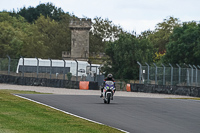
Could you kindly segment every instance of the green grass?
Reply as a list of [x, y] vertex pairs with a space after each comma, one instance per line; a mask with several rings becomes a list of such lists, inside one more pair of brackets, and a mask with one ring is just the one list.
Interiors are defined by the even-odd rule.
[[172, 98], [175, 99], [180, 99], [193, 100], [200, 100], [200, 98], [198, 97], [194, 97], [196, 98]]
[[75, 117], [56, 110], [36, 103], [17, 97], [11, 94], [14, 94], [12, 93], [19, 94], [21, 93], [26, 94], [40, 94], [36, 92], [27, 91], [5, 90], [0, 90], [0, 133], [115, 133], [122, 132], [118, 130], [107, 126], [94, 123]]

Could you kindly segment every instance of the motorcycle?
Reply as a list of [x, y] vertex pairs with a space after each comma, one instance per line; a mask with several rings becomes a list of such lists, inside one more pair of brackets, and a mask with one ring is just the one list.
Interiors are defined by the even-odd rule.
[[113, 96], [115, 91], [114, 82], [112, 81], [106, 81], [105, 84], [103, 91], [103, 96], [104, 100], [103, 98], [104, 102], [105, 103], [109, 104], [111, 99], [112, 100], [113, 100]]

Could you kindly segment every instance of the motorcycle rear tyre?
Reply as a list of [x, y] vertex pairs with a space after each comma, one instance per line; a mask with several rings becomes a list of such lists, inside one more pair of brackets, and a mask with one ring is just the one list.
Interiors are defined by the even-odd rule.
[[112, 95], [108, 94], [107, 99], [107, 104], [111, 103], [110, 102], [111, 96]]
[[104, 103], [107, 103], [105, 99], [104, 98]]

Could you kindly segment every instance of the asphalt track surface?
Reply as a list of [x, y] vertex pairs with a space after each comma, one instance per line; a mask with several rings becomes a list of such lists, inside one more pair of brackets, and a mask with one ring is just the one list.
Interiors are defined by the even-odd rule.
[[173, 99], [153, 98], [127, 97], [115, 96], [113, 101], [109, 104], [104, 104], [102, 99], [95, 95], [68, 95], [46, 94], [19, 94], [19, 96], [22, 96], [38, 102], [46, 104], [67, 112], [101, 123], [113, 127], [129, 132], [134, 133], [200, 133], [200, 101], [194, 100]]

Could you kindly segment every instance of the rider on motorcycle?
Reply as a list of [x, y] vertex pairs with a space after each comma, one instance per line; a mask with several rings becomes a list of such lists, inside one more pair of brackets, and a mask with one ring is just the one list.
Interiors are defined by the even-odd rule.
[[[101, 93], [100, 97], [103, 97], [103, 91], [105, 84], [106, 81], [113, 81], [114, 83], [114, 87], [116, 88], [115, 85], [115, 81], [112, 74], [110, 72], [104, 80], [103, 85], [101, 89]], [[115, 92], [116, 89], [113, 91]]]

